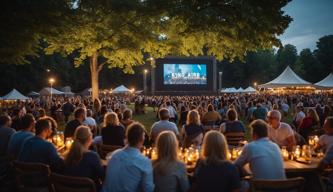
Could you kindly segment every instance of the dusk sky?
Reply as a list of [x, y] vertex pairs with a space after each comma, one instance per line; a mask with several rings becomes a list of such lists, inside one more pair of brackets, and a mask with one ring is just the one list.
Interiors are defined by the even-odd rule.
[[333, 0], [292, 0], [284, 9], [288, 15], [290, 15], [293, 19], [289, 26], [286, 30], [284, 34], [280, 38], [283, 45], [288, 44], [294, 44], [297, 48], [298, 52], [305, 48], [309, 48], [312, 50], [316, 49], [316, 43], [321, 36], [328, 35], [333, 35]]

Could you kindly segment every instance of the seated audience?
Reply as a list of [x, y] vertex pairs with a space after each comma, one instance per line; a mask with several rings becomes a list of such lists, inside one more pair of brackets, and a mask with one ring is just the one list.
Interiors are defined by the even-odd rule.
[[69, 137], [73, 137], [75, 132], [76, 128], [83, 124], [84, 121], [86, 117], [86, 112], [85, 108], [77, 108], [74, 112], [74, 117], [75, 119], [68, 122], [65, 128], [64, 132], [64, 136], [65, 138]]
[[177, 156], [178, 154], [178, 141], [174, 133], [170, 131], [164, 131], [159, 134], [156, 141], [157, 155], [157, 159], [153, 162], [154, 178], [155, 188], [155, 192], [186, 192], [189, 188], [189, 182], [187, 177], [186, 168], [185, 164], [179, 160]]
[[79, 126], [76, 130], [74, 134], [74, 141], [69, 152], [65, 158], [65, 166], [64, 173], [65, 175], [81, 177], [86, 177], [92, 179], [96, 184], [97, 188], [100, 188], [102, 179], [104, 178], [104, 169], [101, 163], [101, 161], [97, 153], [89, 150], [92, 142], [92, 134], [89, 127], [83, 126]]
[[184, 140], [184, 145], [185, 147], [189, 147], [192, 145], [198, 146], [201, 145], [203, 138], [204, 133], [204, 129], [200, 122], [200, 118], [199, 114], [197, 110], [192, 110], [188, 112], [187, 116], [186, 125], [183, 126]]
[[209, 104], [207, 108], [209, 110], [203, 115], [202, 119], [202, 123], [205, 124], [203, 125], [210, 124], [208, 125], [215, 124], [221, 121], [222, 119], [220, 115], [217, 111], [214, 110], [214, 106], [211, 104]]
[[271, 140], [279, 145], [280, 147], [285, 146], [289, 149], [287, 150], [292, 150], [293, 146], [297, 145], [296, 144], [294, 133], [291, 127], [287, 123], [281, 122], [280, 123], [281, 117], [281, 113], [276, 110], [272, 110], [274, 111], [269, 111], [267, 115], [267, 119], [270, 126], [269, 125], [268, 131], [268, 135]]
[[6, 115], [1, 115], [0, 118], [0, 157], [5, 156], [6, 154], [7, 149], [10, 138], [16, 131], [12, 128], [10, 128], [11, 126], [11, 120], [10, 116]]
[[328, 116], [324, 122], [323, 129], [324, 127], [325, 134], [324, 134], [319, 137], [318, 146], [317, 145], [316, 150], [320, 149], [324, 149], [325, 152], [333, 143], [333, 116]]
[[9, 141], [7, 151], [7, 155], [12, 159], [17, 159], [17, 158], [25, 140], [33, 137], [34, 135], [33, 130], [34, 132], [35, 125], [35, 121], [34, 117], [30, 114], [25, 114], [21, 119], [21, 124], [20, 122], [22, 129], [19, 131], [18, 131], [12, 135]]
[[97, 125], [95, 119], [91, 116], [93, 116], [92, 110], [91, 109], [87, 109], [87, 115], [83, 123], [83, 124], [88, 126], [91, 130], [93, 134], [96, 134], [97, 130]]
[[315, 128], [318, 128], [319, 124], [320, 126], [320, 121], [318, 116], [315, 110], [316, 109], [309, 109], [307, 113], [307, 116], [304, 118], [302, 120], [299, 127], [299, 131], [300, 135], [302, 135], [307, 142], [308, 138], [308, 137]]
[[125, 132], [125, 131], [124, 127], [120, 126], [120, 121], [119, 123], [118, 115], [114, 112], [110, 112], [106, 114], [104, 118], [104, 125], [101, 132], [103, 144], [108, 145], [124, 146]]
[[262, 120], [254, 120], [250, 125], [252, 131], [252, 135], [253, 141], [247, 144], [243, 149], [241, 154], [235, 162], [234, 164], [239, 168], [243, 168], [244, 165], [248, 163], [250, 164], [250, 169], [253, 175], [253, 179], [285, 179], [286, 177], [283, 165], [283, 160], [281, 154], [280, 149], [278, 145], [270, 141], [268, 137], [268, 127], [267, 123]]
[[224, 133], [237, 132], [241, 132], [245, 133], [246, 130], [244, 124], [240, 121], [238, 119], [237, 111], [234, 109], [229, 109], [227, 112], [227, 122], [221, 124], [220, 129], [221, 132]]
[[141, 154], [140, 150], [143, 146], [144, 141], [145, 137], [145, 129], [143, 125], [138, 123], [132, 123], [128, 128], [126, 132], [126, 137], [128, 145], [124, 148], [114, 151], [108, 163], [107, 169], [106, 176], [103, 186], [103, 192], [138, 192], [142, 191], [147, 192], [151, 192], [154, 190], [153, 175], [153, 171], [151, 161], [146, 157]]
[[50, 123], [47, 119], [41, 119], [36, 122], [36, 127], [35, 125], [36, 132], [36, 136], [33, 137], [28, 139], [24, 142], [18, 158], [19, 161], [26, 162], [32, 162], [43, 163], [49, 165], [52, 171], [54, 171], [58, 172], [62, 171], [64, 163], [63, 160], [58, 154], [57, 150], [53, 144], [45, 140], [52, 134], [52, 131]]
[[[329, 168], [332, 167], [333, 155], [333, 145], [331, 145], [327, 150], [327, 151], [324, 157], [320, 162], [318, 165], [318, 169], [323, 171], [325, 168]], [[328, 181], [330, 185], [333, 185], [333, 171], [330, 171], [329, 175], [328, 176], [329, 180]]]
[[159, 110], [159, 117], [160, 121], [156, 122], [152, 125], [151, 130], [150, 136], [153, 142], [154, 142], [160, 132], [170, 130], [168, 131], [173, 131], [178, 137], [179, 133], [179, 132], [177, 127], [175, 123], [169, 121], [169, 110], [165, 108], [163, 108]]
[[125, 127], [125, 131], [126, 130], [128, 126], [134, 122], [132, 118], [133, 118], [132, 115], [132, 110], [130, 109], [125, 109], [125, 111], [123, 113], [123, 119], [121, 120], [121, 124]]
[[197, 191], [204, 192], [218, 192], [225, 191], [236, 192], [240, 191], [241, 185], [240, 176], [237, 167], [228, 161], [228, 151], [226, 139], [224, 137], [220, 132], [216, 131], [209, 131], [204, 138], [203, 145], [201, 153], [201, 157], [198, 161], [195, 170], [194, 174], [196, 183]]

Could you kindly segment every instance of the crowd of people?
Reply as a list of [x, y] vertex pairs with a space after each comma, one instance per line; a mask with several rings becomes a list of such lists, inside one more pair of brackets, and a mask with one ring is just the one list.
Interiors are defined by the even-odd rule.
[[[37, 162], [49, 165], [52, 171], [61, 174], [80, 177], [87, 177], [93, 180], [100, 191], [108, 192], [117, 191], [243, 191], [248, 190], [248, 184], [242, 179], [244, 175], [244, 166], [249, 163], [253, 179], [286, 179], [280, 148], [284, 147], [291, 152], [297, 145], [307, 144], [309, 135], [320, 135], [316, 150], [322, 150], [327, 153], [318, 166], [322, 168], [330, 164], [333, 159], [333, 106], [332, 95], [326, 94], [291, 94], [287, 95], [259, 94], [254, 95], [191, 96], [130, 96], [106, 97], [93, 101], [89, 98], [54, 98], [51, 104], [47, 104], [41, 99], [36, 99], [23, 103], [19, 102], [12, 106], [2, 106], [0, 120], [0, 157], [6, 156], [11, 161], [16, 160], [24, 162]], [[140, 122], [136, 122], [133, 118], [132, 110], [127, 107], [131, 103], [135, 103], [135, 109], [147, 105], [152, 107], [156, 113], [157, 119], [148, 130]], [[180, 146], [187, 147], [192, 146], [200, 150], [200, 157], [189, 180], [186, 165], [178, 159], [178, 150]], [[73, 144], [66, 154], [60, 155], [55, 146], [47, 140], [60, 131], [58, 126], [61, 122], [65, 124], [63, 132], [65, 138], [73, 138]], [[100, 144], [117, 146], [121, 148], [112, 153], [106, 165], [102, 164], [100, 157], [93, 147]], [[141, 154], [142, 146], [154, 146], [157, 151], [157, 159], [151, 160]], [[231, 162], [227, 152], [232, 148], [243, 146], [242, 152], [235, 161]]]

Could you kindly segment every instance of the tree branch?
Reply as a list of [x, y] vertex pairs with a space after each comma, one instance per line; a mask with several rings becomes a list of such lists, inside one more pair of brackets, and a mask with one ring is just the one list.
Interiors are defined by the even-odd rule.
[[100, 72], [105, 64], [106, 64], [106, 61], [98, 65], [98, 67], [97, 71]]

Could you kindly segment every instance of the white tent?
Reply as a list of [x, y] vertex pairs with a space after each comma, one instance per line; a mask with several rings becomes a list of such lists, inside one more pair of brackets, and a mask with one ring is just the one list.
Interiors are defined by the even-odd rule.
[[267, 83], [260, 85], [257, 86], [260, 88], [269, 88], [288, 87], [305, 87], [312, 86], [312, 84], [311, 83], [306, 81], [301, 78], [288, 66], [278, 77], [271, 81]]
[[50, 96], [51, 94], [52, 91], [52, 95], [64, 95], [64, 92], [62, 92], [53, 88], [47, 87], [43, 88], [39, 93], [41, 96]]
[[221, 91], [221, 92], [226, 93], [236, 93], [237, 92], [236, 88], [232, 87], [233, 88], [227, 88]]
[[1, 98], [3, 100], [28, 100], [29, 98], [25, 96], [15, 89], [14, 89], [11, 91], [6, 95]]
[[39, 93], [32, 91], [27, 95], [31, 97], [36, 97], [40, 95]]
[[315, 85], [319, 87], [319, 89], [333, 89], [333, 73], [330, 73], [327, 77], [315, 84]]
[[250, 86], [243, 91], [246, 93], [253, 93], [257, 91], [257, 90]]
[[118, 94], [121, 93], [129, 93], [132, 91], [123, 85], [121, 85], [112, 90], [112, 93]]
[[66, 86], [61, 88], [60, 87], [60, 91], [61, 91], [65, 94], [63, 95], [70, 96], [74, 95], [75, 94], [71, 91], [71, 87], [70, 86]]
[[244, 90], [241, 86], [238, 90], [237, 88], [237, 93], [243, 93], [244, 91]]

